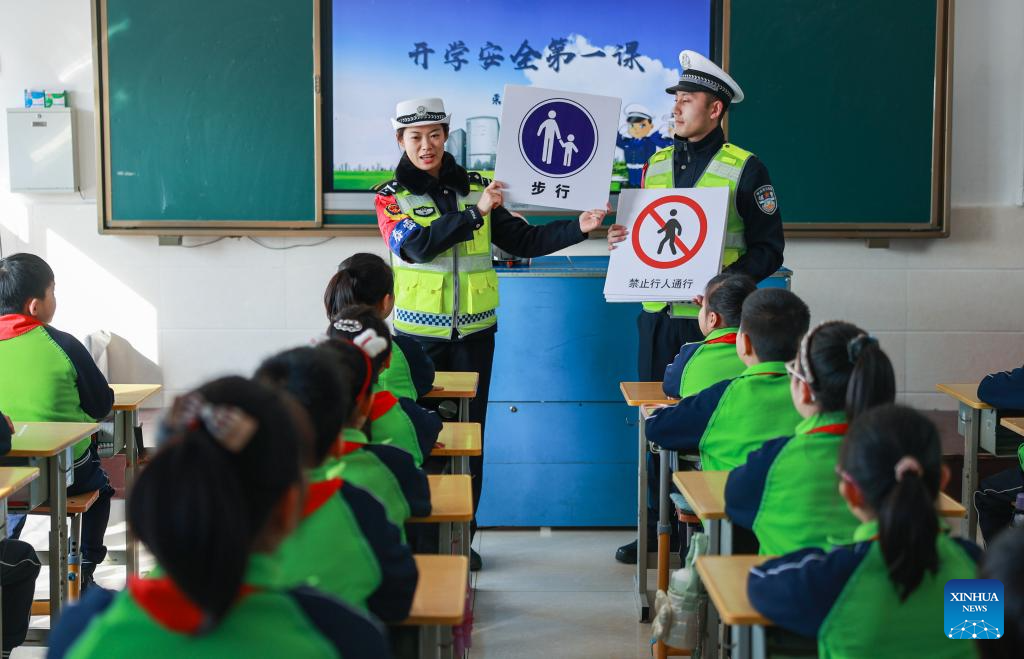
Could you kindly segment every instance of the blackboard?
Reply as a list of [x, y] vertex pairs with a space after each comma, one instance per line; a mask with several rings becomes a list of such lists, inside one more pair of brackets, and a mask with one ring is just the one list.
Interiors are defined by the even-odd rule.
[[178, 0], [160, 3], [131, 0], [96, 0], [94, 4], [98, 121], [101, 143], [99, 168], [101, 229], [138, 228], [161, 229], [196, 228], [299, 228], [320, 226], [322, 215], [320, 167], [319, 0]]
[[743, 88], [746, 98], [728, 111], [728, 139], [758, 155], [767, 164], [778, 195], [788, 236], [853, 236], [874, 237], [943, 236], [948, 233], [949, 101], [952, 38], [949, 0], [724, 0], [722, 58], [727, 69]]

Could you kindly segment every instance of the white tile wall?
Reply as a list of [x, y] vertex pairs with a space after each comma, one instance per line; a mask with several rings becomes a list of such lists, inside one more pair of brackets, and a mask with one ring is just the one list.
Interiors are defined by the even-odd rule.
[[[115, 331], [162, 368], [169, 396], [225, 372], [250, 372], [263, 357], [323, 332], [322, 292], [338, 261], [357, 251], [384, 252], [381, 240], [372, 238], [336, 239], [321, 245], [271, 250], [247, 240], [229, 239], [196, 248], [158, 247], [156, 237], [98, 236], [96, 227], [92, 78], [88, 2], [52, 0], [44, 11], [35, 3], [5, 3], [0, 24], [0, 105], [17, 106], [25, 86], [65, 86], [78, 110], [79, 162], [84, 195], [24, 196], [8, 192], [5, 125], [0, 122], [0, 233], [4, 253], [27, 249], [50, 259], [57, 273], [60, 305], [55, 325], [81, 335], [101, 327]], [[933, 392], [936, 382], [968, 381], [1024, 361], [1024, 210], [1017, 206], [1022, 185], [1023, 79], [1015, 74], [1024, 64], [1024, 41], [999, 37], [1024, 21], [1024, 5], [1017, 0], [958, 4], [954, 96], [952, 236], [948, 240], [895, 241], [890, 249], [867, 249], [861, 241], [791, 241], [786, 250], [786, 265], [795, 270], [794, 290], [806, 299], [816, 320], [842, 317], [876, 333], [894, 363], [902, 400], [921, 407], [950, 408], [949, 400]], [[607, 254], [604, 242], [593, 241], [563, 252], [569, 254]], [[279, 248], [313, 242], [317, 239], [266, 238], [266, 246]], [[38, 49], [44, 37], [60, 47]], [[189, 238], [187, 244], [201, 244], [205, 239]], [[867, 175], [863, 192], [871, 192]], [[884, 151], [881, 137], [874, 147]]]

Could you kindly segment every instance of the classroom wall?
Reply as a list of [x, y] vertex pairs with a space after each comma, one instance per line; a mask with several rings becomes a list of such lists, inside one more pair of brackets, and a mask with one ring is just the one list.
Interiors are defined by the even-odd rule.
[[[170, 394], [181, 391], [214, 374], [251, 370], [264, 355], [307, 340], [324, 328], [320, 299], [324, 283], [338, 262], [355, 251], [384, 251], [379, 239], [350, 238], [304, 247], [317, 239], [260, 239], [269, 249], [242, 238], [189, 248], [158, 247], [156, 237], [99, 236], [96, 231], [95, 145], [89, 3], [84, 0], [49, 0], [44, 3], [0, 2], [0, 106], [18, 106], [24, 86], [66, 86], [77, 113], [81, 195], [23, 195], [9, 193], [6, 122], [0, 122], [0, 233], [4, 254], [27, 249], [48, 258], [56, 271], [59, 308], [54, 325], [82, 336], [103, 327], [128, 340], [137, 352], [114, 366], [113, 379], [153, 379], [159, 371]], [[890, 249], [869, 250], [857, 241], [791, 241], [785, 263], [796, 271], [793, 289], [807, 300], [817, 320], [844, 318], [858, 322], [877, 334], [895, 361], [902, 398], [923, 408], [951, 408], [944, 398], [932, 393], [935, 382], [978, 379], [987, 372], [1024, 362], [1024, 307], [1019, 302], [1024, 280], [1020, 247], [1024, 231], [1024, 211], [1018, 206], [1024, 174], [1024, 84], [1016, 73], [1024, 64], [1024, 46], [1015, 31], [1024, 23], [1024, 4], [1016, 0], [960, 1], [957, 11], [952, 196], [954, 208], [951, 239], [934, 241], [895, 241]], [[881, 175], [891, 176], [895, 164], [881, 136], [853, 136], [851, 146], [878, 151]], [[568, 253], [604, 254], [603, 242], [593, 241]], [[899, 63], [878, 62], [897, 76]], [[861, 182], [863, 195], [871, 192], [869, 175]], [[185, 243], [195, 246], [207, 241], [190, 237]], [[788, 191], [779, 190], [783, 212]]]

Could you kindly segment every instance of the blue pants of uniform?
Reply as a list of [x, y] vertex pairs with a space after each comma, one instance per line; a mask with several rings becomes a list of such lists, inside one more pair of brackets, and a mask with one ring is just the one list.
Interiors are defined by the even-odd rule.
[[978, 515], [979, 525], [986, 543], [991, 543], [997, 534], [1010, 525], [1014, 512], [1015, 501], [1018, 494], [1024, 491], [1024, 473], [1018, 466], [997, 473], [982, 481], [979, 490], [974, 493], [974, 504]]
[[32, 546], [19, 540], [9, 539], [0, 541], [0, 560], [3, 564], [0, 574], [2, 578], [3, 651], [8, 651], [22, 644], [27, 634], [36, 578], [41, 570], [39, 560]]
[[108, 523], [112, 496], [115, 492], [109, 482], [108, 476], [102, 468], [95, 443], [93, 443], [87, 452], [76, 461], [74, 469], [74, 483], [66, 490], [70, 496], [93, 491], [99, 491], [99, 497], [87, 513], [83, 514], [81, 548], [83, 560], [82, 573], [84, 578], [91, 577], [96, 565], [104, 560], [107, 550], [104, 544], [104, 536]]

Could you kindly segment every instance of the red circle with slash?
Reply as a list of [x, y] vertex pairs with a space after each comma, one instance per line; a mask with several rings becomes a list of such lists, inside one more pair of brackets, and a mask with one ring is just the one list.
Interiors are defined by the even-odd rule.
[[[635, 253], [642, 262], [654, 268], [665, 269], [673, 268], [688, 262], [698, 253], [706, 238], [708, 229], [707, 217], [701, 206], [691, 198], [680, 195], [670, 195], [656, 200], [647, 205], [639, 214], [632, 230], [632, 242]], [[665, 222], [657, 212], [657, 208], [672, 203], [683, 204], [691, 209], [696, 215], [699, 222], [699, 234], [693, 248], [688, 248], [677, 235], [674, 239], [676, 246], [682, 250], [683, 254], [680, 258], [666, 262], [656, 260], [644, 252], [640, 244], [640, 228], [643, 222], [650, 216], [660, 227], [665, 227]]]

